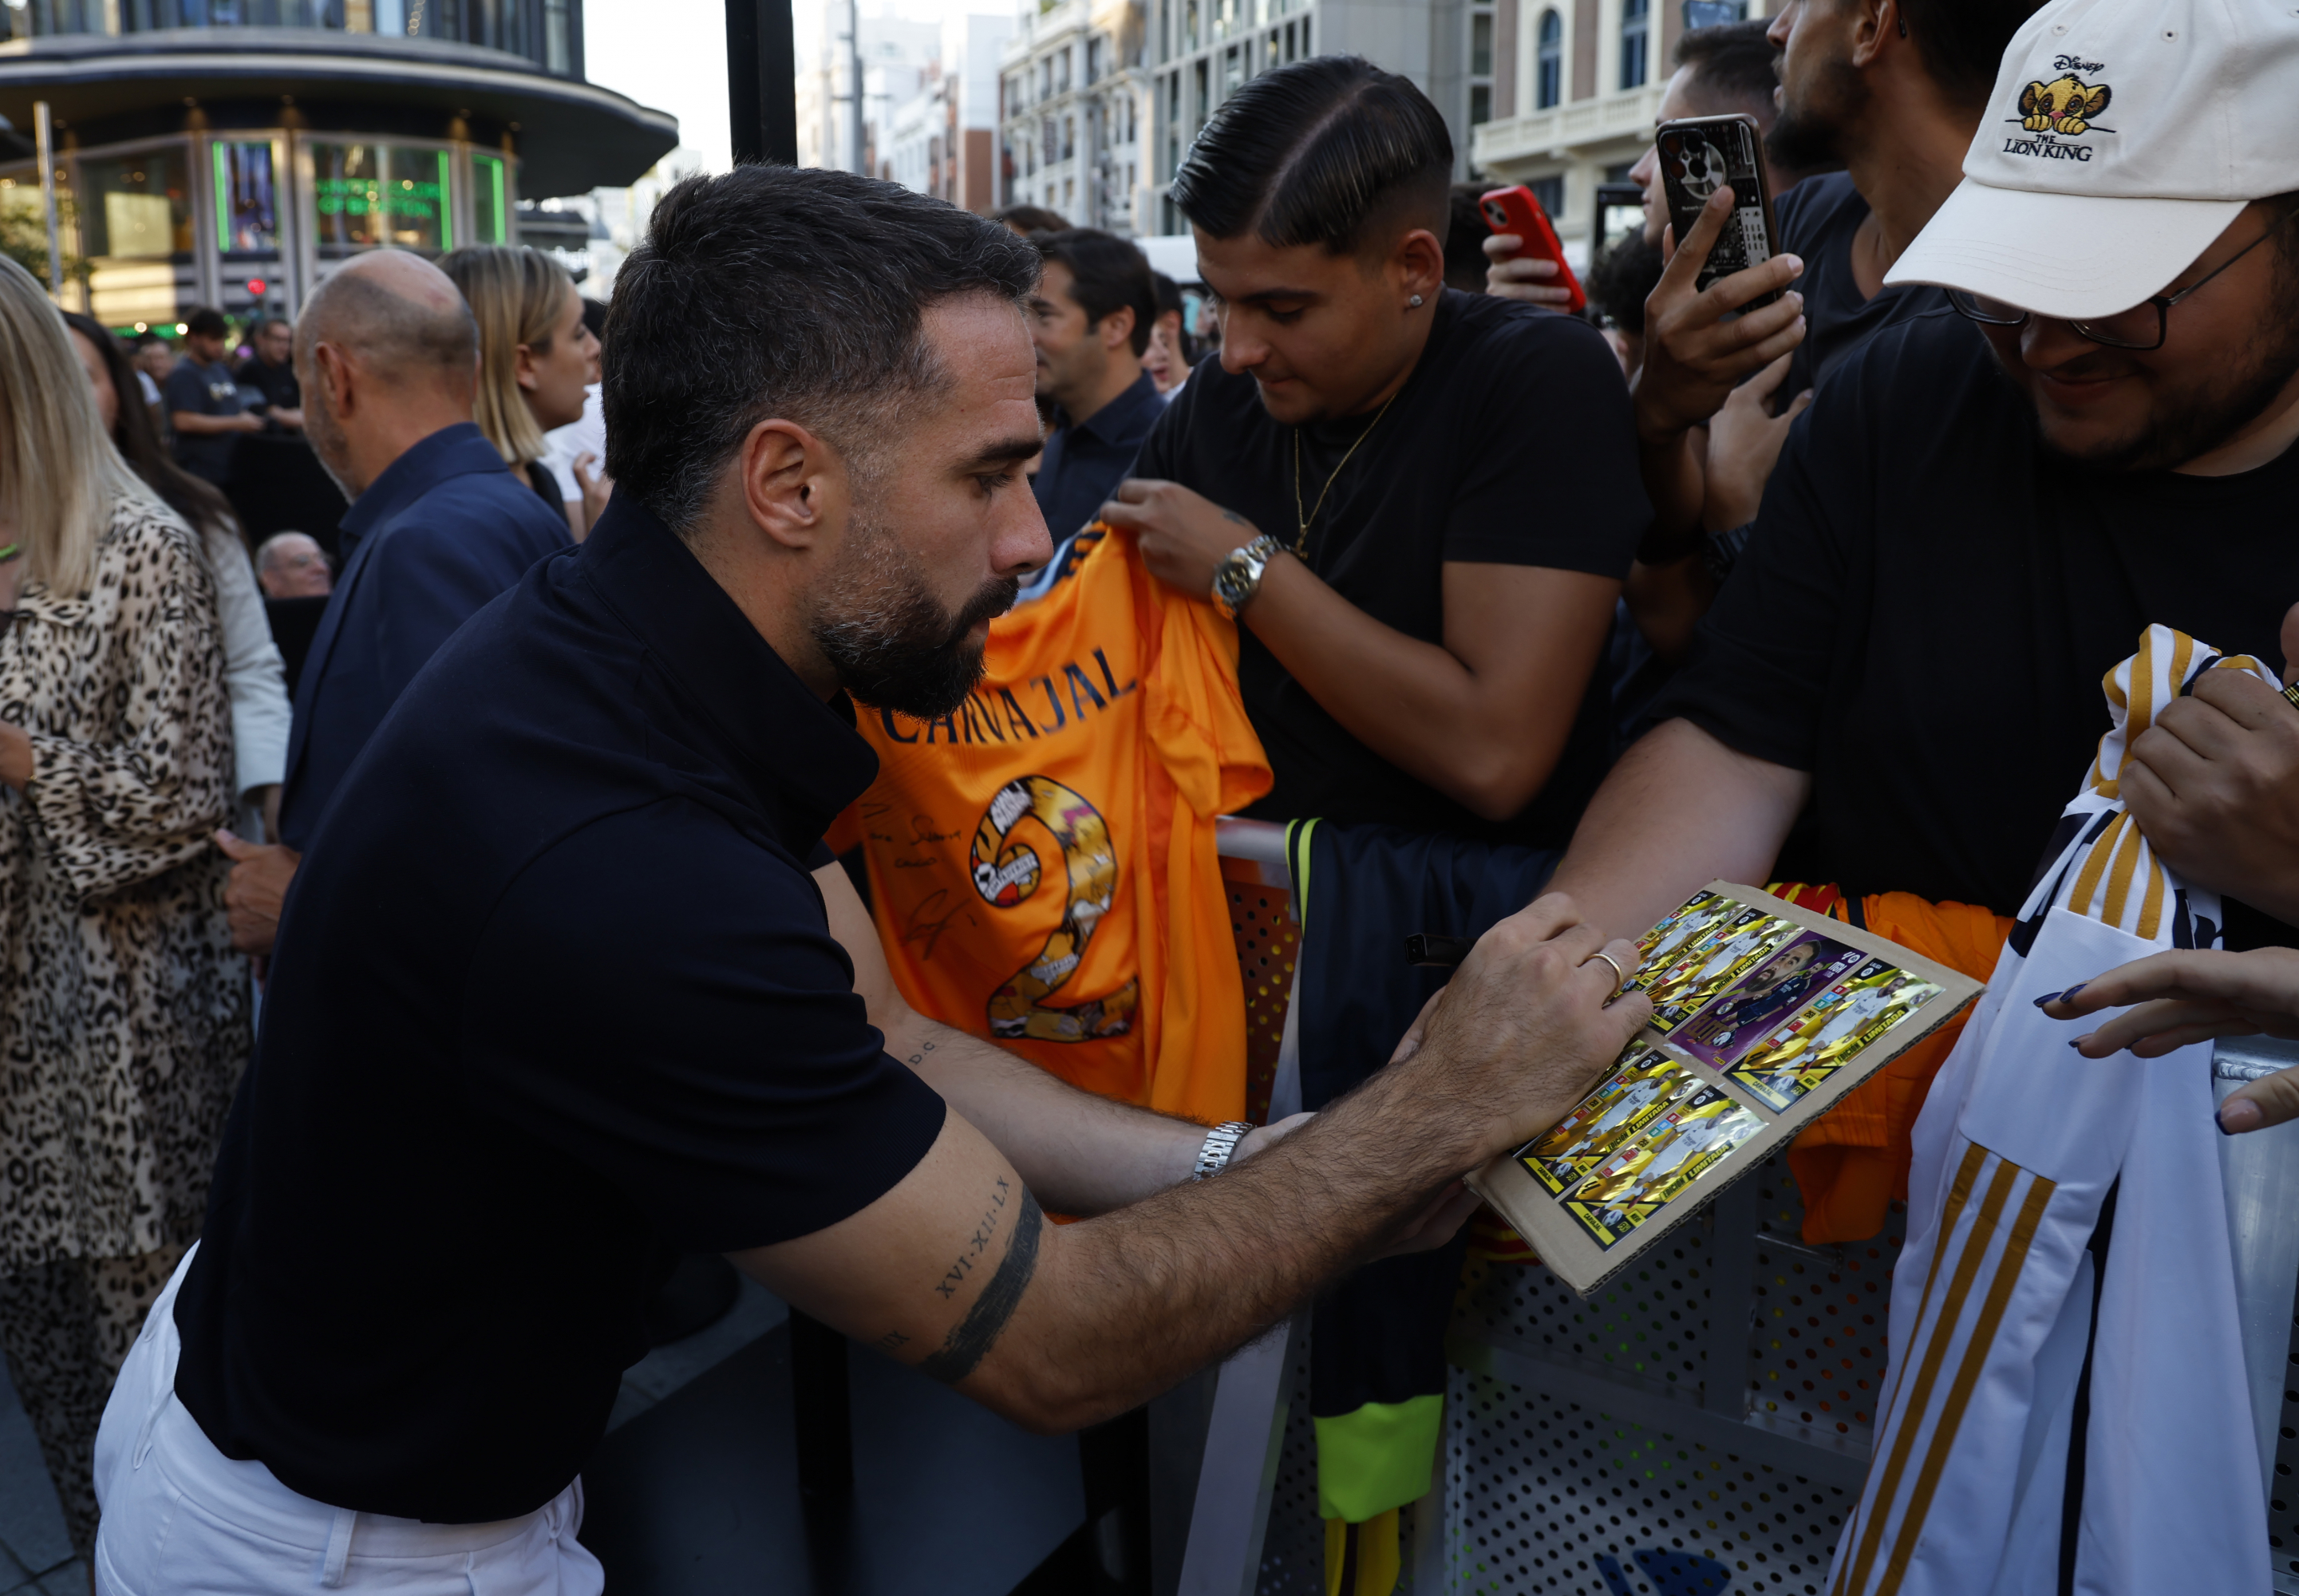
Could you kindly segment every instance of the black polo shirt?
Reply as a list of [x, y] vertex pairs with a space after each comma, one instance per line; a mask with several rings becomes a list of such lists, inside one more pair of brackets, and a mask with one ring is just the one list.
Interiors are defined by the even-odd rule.
[[1144, 372], [1126, 389], [1083, 420], [1070, 420], [1065, 414], [1047, 440], [1042, 462], [1032, 486], [1052, 537], [1058, 543], [1091, 521], [1129, 471], [1143, 440], [1166, 407], [1151, 378]]
[[749, 1249], [818, 1231], [871, 1204], [919, 1162], [944, 1123], [942, 1101], [881, 1049], [808, 869], [826, 825], [876, 774], [843, 698], [827, 706], [800, 683], [682, 544], [622, 494], [585, 544], [545, 560], [459, 630], [415, 678], [349, 771], [288, 895], [256, 1059], [235, 1101], [198, 1254], [178, 1300], [179, 1399], [226, 1456], [262, 1461], [290, 1488], [339, 1508], [439, 1521], [488, 1521], [532, 1511], [568, 1485], [602, 1433], [622, 1370], [646, 1351], [641, 1312], [679, 1251]]

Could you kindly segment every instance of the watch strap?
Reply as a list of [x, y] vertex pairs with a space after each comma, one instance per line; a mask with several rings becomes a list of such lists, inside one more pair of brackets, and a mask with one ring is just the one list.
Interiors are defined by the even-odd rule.
[[1219, 1125], [1209, 1131], [1197, 1158], [1191, 1179], [1201, 1180], [1216, 1174], [1231, 1161], [1243, 1136], [1255, 1128], [1250, 1122], [1236, 1121]]

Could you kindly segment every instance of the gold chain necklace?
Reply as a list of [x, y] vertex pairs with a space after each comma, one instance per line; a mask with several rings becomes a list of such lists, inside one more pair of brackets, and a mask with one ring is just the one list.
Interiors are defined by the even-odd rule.
[[1376, 428], [1402, 390], [1402, 386], [1384, 403], [1372, 422], [1351, 445], [1329, 476], [1315, 504], [1305, 513], [1302, 508], [1300, 428], [1295, 428], [1293, 434], [1294, 480], [1298, 530], [1297, 540], [1291, 550], [1297, 558], [1304, 558], [1309, 532], [1335, 481], [1357, 450]]

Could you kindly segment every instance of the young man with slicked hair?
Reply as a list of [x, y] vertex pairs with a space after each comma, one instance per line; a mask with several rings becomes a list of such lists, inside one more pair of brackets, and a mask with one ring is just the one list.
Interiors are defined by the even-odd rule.
[[1595, 328], [1506, 300], [1466, 295], [1442, 286], [1452, 146], [1440, 115], [1412, 82], [1353, 57], [1324, 57], [1266, 72], [1229, 96], [1199, 136], [1172, 191], [1194, 229], [1202, 278], [1222, 304], [1221, 360], [1204, 363], [1160, 421], [1105, 516], [1136, 533], [1150, 571], [1191, 595], [1211, 594], [1239, 617], [1243, 700], [1268, 754], [1275, 786], [1249, 813], [1275, 819], [1315, 817], [1540, 848], [1561, 844], [1605, 765], [1605, 691], [1595, 669], [1647, 508], [1637, 483], [1628, 396], [1617, 362]]
[[[376, 737], [319, 828], [286, 919], [257, 1057], [235, 1103], [203, 1239], [158, 1302], [117, 1386], [98, 1444], [99, 1592], [443, 1589], [463, 1584], [501, 1596], [597, 1596], [603, 1575], [577, 1540], [580, 1467], [602, 1432], [652, 1288], [679, 1251], [720, 1250], [794, 1305], [1033, 1428], [1066, 1430], [1128, 1409], [1259, 1333], [1361, 1259], [1445, 1238], [1466, 1215], [1457, 1177], [1555, 1122], [1650, 1014], [1620, 983], [1635, 950], [1587, 933], [1569, 903], [1548, 897], [1490, 932], [1398, 1061], [1290, 1135], [1183, 1123], [1076, 1092], [1028, 1063], [901, 1008], [866, 912], [818, 839], [874, 775], [849, 695], [915, 716], [945, 714], [978, 680], [988, 624], [1051, 548], [1018, 466], [1039, 448], [1025, 302], [1040, 267], [1029, 244], [940, 201], [851, 174], [754, 165], [674, 187], [617, 278], [603, 396], [615, 495], [587, 542], [541, 564], [442, 649]], [[1089, 1218], [1048, 1226], [1039, 1202]]]

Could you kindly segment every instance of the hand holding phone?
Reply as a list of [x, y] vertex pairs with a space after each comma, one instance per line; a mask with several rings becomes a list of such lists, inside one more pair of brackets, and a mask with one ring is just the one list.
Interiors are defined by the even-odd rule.
[[1586, 294], [1571, 268], [1556, 234], [1539, 200], [1527, 187], [1521, 185], [1488, 191], [1480, 197], [1480, 209], [1494, 235], [1514, 235], [1522, 241], [1516, 258], [1544, 260], [1553, 263], [1555, 270], [1551, 283], [1569, 292], [1569, 300], [1560, 308], [1577, 315], [1587, 304]]
[[[1733, 212], [1701, 263], [1695, 283], [1696, 292], [1705, 291], [1717, 279], [1767, 262], [1778, 253], [1777, 232], [1762, 150], [1760, 127], [1754, 117], [1742, 113], [1671, 121], [1656, 129], [1656, 148], [1664, 199], [1677, 246], [1684, 247], [1711, 196], [1728, 185], [1733, 192]], [[1775, 289], [1743, 303], [1743, 311], [1772, 303], [1779, 295]]]

